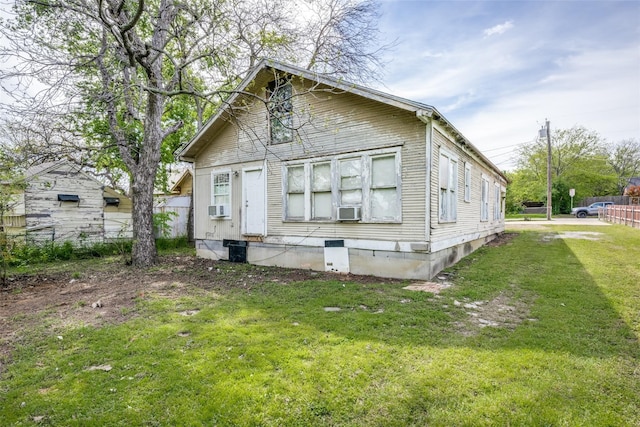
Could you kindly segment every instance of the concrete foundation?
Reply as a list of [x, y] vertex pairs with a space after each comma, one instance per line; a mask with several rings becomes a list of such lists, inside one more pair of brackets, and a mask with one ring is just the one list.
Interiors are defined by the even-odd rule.
[[[380, 277], [419, 280], [429, 280], [442, 270], [456, 263], [461, 259], [495, 238], [496, 233], [482, 238], [464, 243], [432, 253], [424, 251], [404, 252], [349, 248], [344, 248], [345, 259], [339, 272], [363, 275], [372, 275]], [[324, 247], [298, 246], [258, 242], [247, 242], [247, 262], [258, 265], [305, 269], [320, 271], [335, 271], [335, 251], [326, 251]], [[220, 260], [229, 260], [229, 248], [224, 246], [222, 241], [208, 240], [196, 240], [197, 255], [204, 258]], [[331, 259], [327, 258], [327, 253], [331, 253]]]

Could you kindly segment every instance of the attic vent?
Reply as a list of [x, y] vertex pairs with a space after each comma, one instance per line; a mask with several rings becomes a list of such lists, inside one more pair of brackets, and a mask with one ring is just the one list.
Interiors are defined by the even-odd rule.
[[120, 200], [119, 198], [115, 197], [104, 197], [104, 199], [106, 206], [119, 206]]
[[78, 195], [66, 194], [58, 194], [58, 201], [63, 202], [79, 202], [80, 200]]

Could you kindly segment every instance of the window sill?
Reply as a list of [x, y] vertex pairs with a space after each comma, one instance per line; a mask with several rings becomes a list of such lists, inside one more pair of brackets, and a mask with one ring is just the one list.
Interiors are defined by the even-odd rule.
[[366, 221], [361, 219], [359, 220], [344, 220], [328, 219], [324, 220], [316, 219], [307, 220], [301, 219], [283, 219], [282, 222], [285, 223], [305, 223], [328, 224], [347, 224], [351, 223], [362, 224], [402, 224], [402, 221], [398, 220], [370, 220]]

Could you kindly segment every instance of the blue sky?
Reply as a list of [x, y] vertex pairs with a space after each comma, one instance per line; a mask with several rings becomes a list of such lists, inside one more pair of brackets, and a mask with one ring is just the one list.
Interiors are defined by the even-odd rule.
[[518, 145], [534, 140], [545, 119], [550, 119], [552, 130], [580, 125], [597, 132], [611, 142], [632, 138], [640, 140], [640, 1], [469, 1], [381, 0], [383, 16], [379, 24], [383, 41], [397, 40], [397, 46], [386, 56], [383, 83], [378, 89], [434, 106], [466, 137], [502, 169], [511, 169]]

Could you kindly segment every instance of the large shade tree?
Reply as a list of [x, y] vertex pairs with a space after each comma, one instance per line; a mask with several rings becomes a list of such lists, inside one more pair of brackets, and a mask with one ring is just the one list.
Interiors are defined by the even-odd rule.
[[618, 194], [622, 194], [625, 188], [628, 184], [630, 178], [640, 177], [640, 141], [633, 139], [625, 139], [613, 144], [608, 147], [608, 161], [616, 176], [616, 183]]
[[155, 262], [156, 254], [152, 218], [152, 197], [159, 164], [170, 159], [170, 155], [230, 93], [234, 86], [261, 57], [271, 57], [295, 63], [320, 72], [343, 75], [360, 81], [375, 76], [380, 50], [375, 47], [377, 8], [372, 0], [25, 0], [18, 0], [14, 8], [15, 18], [0, 22], [0, 29], [5, 39], [0, 55], [6, 66], [0, 74], [4, 90], [13, 96], [13, 102], [4, 108], [30, 123], [56, 124], [56, 145], [40, 147], [59, 153], [70, 148], [69, 156], [76, 156], [80, 148], [93, 150], [89, 157], [98, 170], [122, 169], [129, 177], [134, 235], [133, 264], [147, 267]]
[[[608, 160], [606, 141], [595, 132], [580, 126], [575, 126], [569, 129], [556, 129], [551, 136], [551, 163], [553, 190], [553, 205], [556, 213], [568, 210], [570, 201], [569, 188], [575, 189], [577, 198], [608, 195], [616, 193], [616, 181], [615, 174]], [[519, 201], [532, 200], [544, 200], [546, 196], [547, 144], [543, 139], [521, 147], [520, 146], [517, 169], [510, 174], [511, 182], [509, 191], [514, 196], [518, 195], [524, 198]]]

